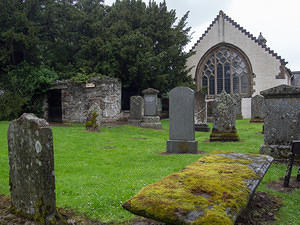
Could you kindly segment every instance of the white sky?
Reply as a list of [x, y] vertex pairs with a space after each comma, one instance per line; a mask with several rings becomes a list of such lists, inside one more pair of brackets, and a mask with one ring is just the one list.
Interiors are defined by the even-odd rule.
[[[188, 25], [192, 27], [192, 40], [187, 49], [189, 50], [204, 32], [209, 25], [218, 14], [219, 10], [223, 10], [226, 14], [256, 37], [258, 37], [260, 31], [266, 39], [268, 46], [288, 62], [287, 67], [294, 71], [300, 71], [300, 0], [214, 0], [166, 0], [168, 8], [176, 10], [176, 14], [179, 18], [183, 16], [185, 12], [190, 11], [188, 21]], [[105, 0], [105, 4], [111, 5], [115, 0]], [[149, 0], [142, 0], [148, 4]], [[156, 2], [162, 2], [162, 0], [156, 0]]]

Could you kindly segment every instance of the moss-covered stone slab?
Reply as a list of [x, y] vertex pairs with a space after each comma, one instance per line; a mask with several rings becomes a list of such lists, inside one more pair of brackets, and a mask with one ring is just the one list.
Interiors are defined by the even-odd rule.
[[136, 195], [124, 203], [123, 207], [134, 214], [146, 217], [169, 224], [212, 224], [216, 225], [227, 224], [234, 224], [237, 217], [245, 208], [256, 188], [274, 159], [270, 156], [262, 155], [231, 153], [225, 153], [223, 154], [212, 154], [201, 158], [197, 161], [189, 165], [179, 172], [172, 174], [153, 184], [146, 186]]

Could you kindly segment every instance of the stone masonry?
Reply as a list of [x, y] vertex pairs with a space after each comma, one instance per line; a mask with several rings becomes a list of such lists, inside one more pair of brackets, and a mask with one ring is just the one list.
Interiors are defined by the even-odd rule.
[[47, 122], [43, 119], [39, 119], [33, 114], [24, 114], [19, 118], [11, 122], [8, 129], [8, 150], [10, 171], [9, 172], [9, 180], [12, 204], [16, 211], [26, 215], [31, 218], [35, 218], [41, 221], [49, 221], [54, 218], [56, 211], [55, 179], [54, 174], [54, 164], [53, 141], [52, 132]]
[[55, 101], [61, 101], [61, 122], [77, 122], [84, 123], [87, 118], [87, 113], [89, 109], [93, 103], [97, 103], [100, 107], [103, 112], [103, 121], [113, 121], [119, 119], [121, 115], [121, 83], [117, 79], [113, 78], [105, 77], [99, 78], [95, 77], [90, 79], [89, 83], [79, 83], [68, 80], [57, 81], [55, 85], [49, 90], [47, 99], [44, 103], [44, 118], [49, 122], [49, 112], [51, 112], [50, 105], [49, 93], [56, 91], [60, 92], [60, 98]]
[[142, 121], [140, 126], [146, 128], [151, 128], [160, 129], [161, 127], [160, 117], [158, 116], [157, 101], [157, 95], [159, 92], [158, 90], [151, 88], [149, 88], [142, 91], [142, 92], [144, 95], [144, 116], [142, 117]]
[[193, 90], [187, 87], [176, 87], [170, 91], [169, 96], [169, 114], [170, 118], [169, 135], [169, 139], [167, 142], [167, 153], [197, 153], [198, 142], [195, 141], [194, 118], [194, 100], [195, 96]]
[[253, 123], [262, 123], [264, 122], [265, 114], [265, 101], [264, 97], [260, 95], [257, 95], [251, 98], [251, 118], [250, 122]]
[[265, 98], [265, 102], [266, 112], [264, 122], [264, 144], [261, 146], [260, 151], [261, 154], [266, 154], [270, 155], [276, 159], [287, 159], [290, 151], [290, 145], [292, 140], [300, 140], [300, 88], [294, 87], [287, 85], [282, 85], [260, 92]]
[[218, 141], [222, 142], [227, 141], [239, 141], [239, 137], [235, 126], [236, 122], [236, 115], [235, 102], [231, 96], [224, 91], [220, 94], [220, 95], [216, 97], [214, 103], [215, 105], [213, 109], [213, 116], [214, 120], [212, 132], [210, 136], [210, 140], [211, 142]]

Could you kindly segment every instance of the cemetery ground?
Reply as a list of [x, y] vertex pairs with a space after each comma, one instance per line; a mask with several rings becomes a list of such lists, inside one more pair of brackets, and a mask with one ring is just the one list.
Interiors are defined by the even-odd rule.
[[[186, 166], [206, 154], [215, 151], [220, 151], [246, 153], [258, 153], [260, 145], [263, 144], [262, 124], [249, 123], [249, 119], [237, 120], [237, 128], [241, 141], [225, 143], [207, 141], [210, 133], [195, 132], [199, 151], [204, 151], [204, 154], [159, 154], [166, 151], [166, 142], [169, 136], [168, 123], [167, 119], [162, 121], [163, 130], [145, 129], [127, 125], [115, 126], [107, 126], [101, 129], [101, 133], [85, 131], [85, 126], [78, 124], [70, 124], [70, 126], [52, 126], [54, 142], [56, 196], [58, 208], [65, 208], [60, 212], [71, 215], [70, 210], [77, 215], [84, 215], [93, 220], [111, 224], [128, 223], [136, 217], [121, 207], [122, 203], [132, 197], [142, 188], [172, 173], [179, 171]], [[275, 216], [277, 220], [273, 224], [288, 225], [300, 225], [300, 189], [285, 191], [271, 189], [272, 186], [276, 187], [276, 182], [285, 175], [286, 164], [280, 163], [273, 163], [256, 191], [258, 194], [250, 207], [258, 207], [254, 214], [262, 211], [268, 218], [270, 211], [264, 212], [264, 208], [271, 205], [272, 200], [275, 205], [280, 203], [279, 198], [281, 199], [282, 206]], [[7, 130], [9, 122], [0, 121], [0, 219], [2, 210], [8, 205], [9, 189], [8, 178], [9, 173], [7, 143]], [[296, 173], [295, 167], [292, 174], [291, 183], [295, 179]], [[276, 197], [266, 201], [271, 195]], [[259, 224], [271, 224], [263, 223], [264, 217]], [[265, 192], [269, 195], [259, 192]]]

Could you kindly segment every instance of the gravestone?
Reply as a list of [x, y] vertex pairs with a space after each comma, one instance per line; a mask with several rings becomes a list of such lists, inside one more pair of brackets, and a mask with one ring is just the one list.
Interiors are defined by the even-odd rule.
[[54, 175], [54, 164], [53, 141], [52, 132], [46, 120], [37, 118], [34, 114], [23, 114], [21, 117], [15, 120], [11, 121], [8, 130], [8, 151], [10, 171], [9, 172], [9, 180], [12, 205], [16, 210], [17, 212], [40, 221], [49, 221], [53, 219], [56, 214], [55, 176]]
[[147, 116], [157, 116], [157, 95], [159, 92], [158, 90], [151, 88], [149, 88], [142, 91], [142, 92], [144, 96], [144, 115]]
[[236, 112], [236, 118], [237, 120], [241, 120], [243, 119], [242, 112], [242, 104], [241, 106], [242, 99], [240, 95], [238, 94], [233, 94], [232, 97], [233, 98], [235, 102]]
[[290, 145], [293, 140], [300, 140], [300, 88], [294, 87], [287, 85], [282, 85], [263, 91], [262, 90], [261, 94], [265, 99], [265, 104], [264, 133], [264, 143], [260, 149], [260, 153], [270, 155], [276, 159], [288, 159], [288, 155], [290, 151]]
[[152, 219], [159, 222], [168, 224], [195, 225], [231, 225], [236, 224], [236, 220], [240, 214], [244, 212], [248, 203], [252, 198], [258, 186], [271, 165], [273, 158], [269, 156], [256, 154], [226, 153], [224, 154], [212, 154], [202, 157], [197, 161], [187, 166], [182, 170], [172, 174], [156, 182], [145, 187], [134, 196], [123, 204], [123, 208], [137, 215]]
[[213, 112], [213, 119], [214, 119], [212, 132], [210, 135], [210, 141], [213, 142], [218, 141], [222, 142], [229, 141], [239, 141], [239, 136], [236, 129], [235, 125], [236, 121], [236, 115], [235, 102], [231, 96], [224, 91], [222, 93], [215, 98]]
[[255, 96], [251, 98], [251, 118], [250, 122], [253, 123], [262, 123], [264, 122], [265, 114], [265, 100], [263, 96], [259, 95], [255, 95]]
[[176, 87], [170, 91], [169, 96], [169, 115], [170, 119], [169, 132], [169, 139], [167, 142], [167, 153], [197, 153], [197, 149], [198, 143], [195, 139], [194, 120], [194, 100], [195, 96], [193, 90], [187, 87]]
[[199, 91], [197, 92], [195, 92], [195, 117], [195, 131], [209, 132], [210, 130], [210, 128], [207, 124], [207, 104], [205, 100], [205, 94]]
[[206, 99], [207, 107], [207, 122], [213, 122], [213, 113], [214, 103], [214, 99]]
[[142, 92], [144, 95], [144, 116], [142, 117], [142, 121], [140, 125], [142, 127], [147, 128], [151, 128], [160, 129], [161, 127], [160, 117], [158, 116], [157, 101], [157, 95], [159, 92], [158, 90], [151, 88], [149, 88], [142, 91]]
[[131, 96], [130, 101], [130, 115], [128, 121], [131, 124], [138, 126], [140, 126], [141, 121], [144, 114], [144, 101], [143, 97], [139, 96]]
[[157, 112], [158, 116], [162, 117], [161, 116], [162, 114], [162, 99], [161, 98], [157, 98]]
[[86, 130], [96, 132], [100, 132], [101, 123], [102, 117], [102, 113], [103, 113], [98, 103], [93, 103], [89, 109], [87, 114], [86, 125]]

